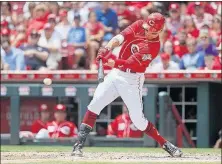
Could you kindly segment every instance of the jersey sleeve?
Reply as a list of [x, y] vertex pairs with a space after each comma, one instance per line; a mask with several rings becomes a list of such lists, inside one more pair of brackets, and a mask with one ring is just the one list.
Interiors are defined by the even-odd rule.
[[137, 31], [140, 26], [141, 22], [141, 20], [139, 20], [135, 22], [123, 30], [120, 34], [124, 36], [124, 38], [133, 37], [135, 36], [135, 31]]

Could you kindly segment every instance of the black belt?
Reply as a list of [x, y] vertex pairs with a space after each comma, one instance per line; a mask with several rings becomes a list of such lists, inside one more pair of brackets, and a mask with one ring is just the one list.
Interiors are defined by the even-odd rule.
[[134, 74], [138, 72], [133, 71], [130, 69], [120, 69], [121, 71], [129, 73], [134, 73]]

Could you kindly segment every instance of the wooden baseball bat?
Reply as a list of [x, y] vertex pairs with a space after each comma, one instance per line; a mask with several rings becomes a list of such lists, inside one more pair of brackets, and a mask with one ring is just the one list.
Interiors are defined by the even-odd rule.
[[101, 83], [104, 81], [104, 70], [102, 61], [100, 58], [99, 62], [98, 75], [98, 82]]

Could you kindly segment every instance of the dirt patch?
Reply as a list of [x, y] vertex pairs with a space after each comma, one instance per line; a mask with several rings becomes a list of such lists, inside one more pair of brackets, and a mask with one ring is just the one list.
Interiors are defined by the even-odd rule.
[[194, 163], [203, 162], [220, 162], [221, 158], [220, 154], [209, 154], [211, 153], [206, 154], [194, 153], [190, 154], [188, 153], [184, 154], [182, 158], [173, 158], [169, 156], [168, 156], [164, 153], [134, 153], [136, 152], [130, 153], [109, 152], [97, 153], [84, 153], [84, 157], [80, 157], [70, 156], [70, 153], [64, 152], [66, 153], [60, 152], [1, 152], [1, 163], [4, 164], [16, 164], [18, 163], [27, 164], [31, 162], [46, 162], [47, 160], [52, 161], [74, 161], [76, 162], [81, 161], [90, 162], [94, 161], [115, 162], [119, 162], [117, 163], [124, 162], [162, 162], [166, 163], [171, 162], [190, 162]]

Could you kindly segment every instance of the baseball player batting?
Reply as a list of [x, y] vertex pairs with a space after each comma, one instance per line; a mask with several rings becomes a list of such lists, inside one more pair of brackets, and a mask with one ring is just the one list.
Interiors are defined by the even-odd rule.
[[[142, 99], [142, 91], [144, 80], [144, 72], [151, 62], [158, 54], [160, 47], [159, 35], [164, 26], [165, 20], [164, 16], [159, 13], [153, 13], [148, 16], [147, 20], [139, 20], [135, 22], [120, 33], [111, 39], [107, 45], [99, 50], [97, 60], [102, 60], [103, 64], [113, 68], [107, 75], [102, 83], [99, 84], [94, 94], [94, 96], [88, 107], [87, 111], [80, 126], [77, 141], [73, 147], [72, 155], [81, 155], [83, 154], [82, 150], [85, 140], [92, 129], [95, 123], [97, 117], [103, 109], [106, 106], [120, 96], [128, 108], [130, 117], [135, 126], [149, 136], [158, 142], [162, 148], [174, 157], [181, 157], [182, 153], [180, 149], [175, 146], [160, 135], [154, 125], [144, 117]], [[120, 46], [122, 46], [117, 59], [109, 59], [109, 55], [114, 48]]]

